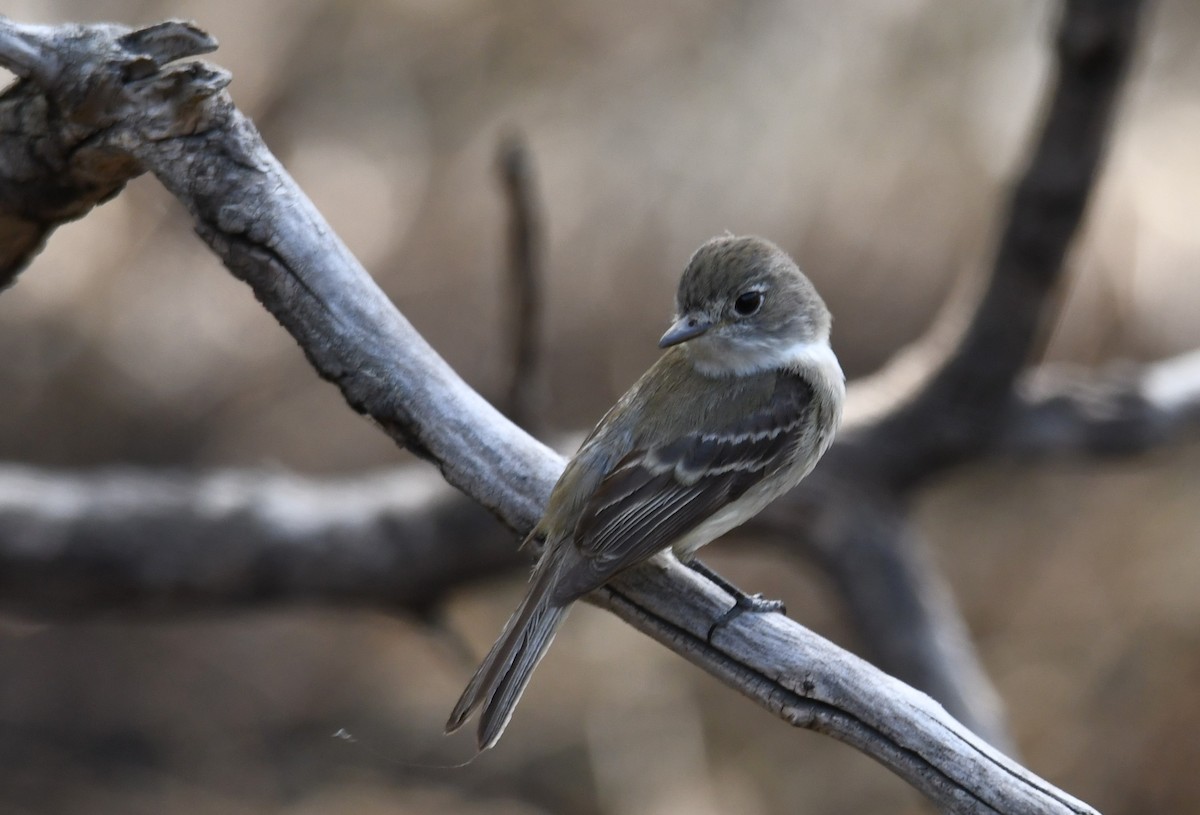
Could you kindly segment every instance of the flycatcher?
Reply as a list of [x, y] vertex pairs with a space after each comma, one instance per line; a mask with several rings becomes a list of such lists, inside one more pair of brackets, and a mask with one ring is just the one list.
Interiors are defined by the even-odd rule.
[[[552, 491], [543, 516], [526, 541], [545, 541], [526, 595], [461, 696], [447, 721], [446, 732], [454, 732], [481, 705], [478, 749], [491, 748], [501, 736], [526, 685], [574, 601], [604, 584], [619, 572], [667, 550], [689, 563], [697, 549], [752, 517], [809, 473], [829, 446], [841, 417], [845, 390], [843, 373], [829, 343], [831, 315], [812, 284], [782, 250], [762, 238], [724, 236], [707, 241], [692, 256], [677, 288], [675, 321], [658, 343], [667, 350], [601, 420], [570, 461]], [[740, 594], [738, 607], [755, 606]]]

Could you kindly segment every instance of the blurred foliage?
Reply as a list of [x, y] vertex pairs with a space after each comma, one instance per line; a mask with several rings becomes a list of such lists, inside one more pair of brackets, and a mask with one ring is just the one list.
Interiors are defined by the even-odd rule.
[[[984, 271], [1005, 182], [1017, 170], [1046, 79], [1054, 3], [914, 0], [701, 2], [412, 0], [199, 2], [15, 0], [4, 13], [24, 22], [115, 20], [129, 25], [190, 16], [222, 41], [213, 59], [234, 73], [233, 96], [336, 229], [417, 327], [486, 396], [502, 394], [508, 364], [501, 356], [504, 215], [491, 164], [500, 135], [519, 126], [533, 147], [547, 228], [547, 424], [567, 430], [590, 424], [654, 357], [679, 271], [696, 244], [722, 230], [766, 234], [792, 252], [825, 294], [836, 316], [835, 345], [851, 375], [872, 370], [924, 329], [953, 286]], [[500, 749], [464, 769], [429, 769], [467, 756], [466, 739], [443, 741], [439, 727], [471, 665], [448, 635], [372, 615], [307, 611], [209, 621], [0, 627], [0, 812], [433, 812], [726, 813], [923, 811], [916, 794], [865, 758], [822, 737], [790, 730], [614, 621], [587, 608], [569, 622]], [[1200, 709], [1191, 692], [1200, 678], [1196, 450], [1136, 462], [997, 466], [959, 474], [927, 496], [919, 511], [1007, 704], [1029, 766], [1108, 813], [1200, 810]], [[121, 462], [174, 467], [287, 466], [310, 472], [351, 472], [405, 460], [311, 371], [290, 339], [191, 234], [185, 213], [149, 178], [81, 221], [63, 228], [0, 303], [0, 457], [66, 468]], [[1200, 261], [1200, 6], [1187, 0], [1160, 1], [1143, 52], [1046, 355], [1088, 364], [1116, 357], [1154, 358], [1200, 345], [1195, 271]], [[828, 587], [794, 565], [723, 546], [713, 562], [744, 585], [786, 599], [794, 617], [853, 648]], [[513, 584], [458, 598], [448, 616], [480, 652], [513, 602]]]

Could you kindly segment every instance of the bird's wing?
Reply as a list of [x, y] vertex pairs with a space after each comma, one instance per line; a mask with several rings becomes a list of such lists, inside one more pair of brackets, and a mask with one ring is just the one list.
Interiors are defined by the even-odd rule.
[[719, 429], [684, 434], [661, 444], [633, 450], [613, 466], [585, 505], [575, 530], [574, 542], [592, 579], [580, 582], [595, 583], [586, 587], [571, 579], [580, 594], [605, 582], [613, 574], [655, 554], [736, 499], [788, 460], [789, 454], [810, 424], [814, 401], [812, 387], [800, 376], [781, 375], [771, 405], [734, 420]]

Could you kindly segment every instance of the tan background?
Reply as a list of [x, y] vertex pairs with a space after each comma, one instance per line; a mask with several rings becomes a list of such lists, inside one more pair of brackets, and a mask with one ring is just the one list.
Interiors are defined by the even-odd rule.
[[[222, 42], [212, 59], [234, 73], [233, 96], [336, 229], [415, 325], [485, 396], [503, 393], [503, 209], [491, 167], [498, 136], [519, 126], [533, 147], [548, 228], [547, 425], [572, 430], [590, 424], [654, 357], [678, 271], [699, 241], [723, 230], [764, 233], [792, 252], [825, 294], [836, 316], [835, 345], [851, 376], [871, 371], [924, 329], [955, 282], [985, 266], [1003, 183], [1017, 168], [1047, 75], [1055, 3], [915, 0], [703, 2], [410, 0], [406, 2], [28, 2], [9, 2], [5, 13], [23, 22], [196, 20]], [[423, 769], [467, 757], [467, 739], [443, 742], [439, 726], [471, 669], [452, 638], [408, 620], [356, 612], [304, 609], [179, 622], [0, 627], [0, 812], [275, 812], [888, 813], [922, 810], [920, 799], [880, 767], [824, 737], [788, 729], [668, 653], [596, 611], [583, 608], [566, 627], [500, 748], [468, 769]], [[997, 463], [955, 474], [927, 494], [915, 510], [959, 596], [1030, 767], [1108, 813], [1200, 811], [1200, 589], [1200, 452], [1194, 444], [1131, 462]], [[0, 305], [0, 458], [65, 468], [127, 463], [186, 468], [256, 465], [336, 475], [407, 460], [312, 374], [292, 341], [192, 235], [185, 214], [152, 179], [143, 179], [82, 221], [61, 229]], [[1114, 358], [1153, 359], [1200, 345], [1200, 149], [1200, 5], [1162, 0], [1152, 20], [1047, 355], [1090, 365]], [[832, 593], [807, 566], [727, 547], [711, 559], [741, 584], [786, 599], [793, 616], [853, 649]], [[477, 655], [489, 643], [520, 589], [514, 577], [455, 599], [447, 615]], [[357, 741], [330, 738], [344, 727]]]

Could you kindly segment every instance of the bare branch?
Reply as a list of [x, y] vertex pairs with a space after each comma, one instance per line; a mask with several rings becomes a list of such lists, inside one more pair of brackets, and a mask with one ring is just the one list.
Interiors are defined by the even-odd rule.
[[[87, 77], [73, 74], [67, 64], [54, 83], [42, 88], [75, 130], [89, 131], [94, 145], [128, 156], [155, 175], [192, 212], [198, 232], [297, 340], [318, 372], [337, 385], [354, 408], [374, 418], [394, 438], [438, 465], [446, 479], [519, 531], [528, 528], [537, 517], [563, 460], [516, 428], [462, 382], [393, 307], [271, 155], [223, 91], [227, 76], [199, 63], [153, 72], [115, 28], [72, 29], [74, 37], [103, 57]], [[731, 603], [728, 595], [674, 563], [626, 572], [595, 597], [633, 624], [795, 724], [833, 734], [879, 759], [951, 812], [1047, 813], [1093, 811], [997, 754], [951, 719], [940, 706], [783, 618], [747, 615], [728, 631], [738, 639], [730, 647], [705, 643], [703, 634]], [[48, 49], [53, 48], [56, 31], [6, 25], [0, 40], [14, 31]], [[88, 105], [78, 99], [81, 88], [89, 88]]]
[[[58, 37], [69, 33], [74, 47], [95, 55], [87, 60], [68, 59], [53, 85], [42, 89], [76, 141], [88, 138], [90, 152], [128, 157], [117, 167], [108, 167], [124, 182], [130, 165], [149, 170], [190, 210], [198, 233], [296, 339], [319, 374], [337, 385], [353, 408], [375, 419], [399, 444], [438, 464], [448, 481], [494, 511], [515, 530], [531, 528], [561, 468], [561, 458], [521, 432], [459, 378], [394, 307], [264, 145], [254, 127], [221, 91], [229, 82], [227, 73], [198, 62], [172, 65], [157, 73], [145, 54], [128, 46], [138, 39], [114, 26], [39, 28], [6, 23], [0, 41], [14, 35], [52, 51]], [[41, 141], [60, 137], [56, 121], [44, 120]], [[186, 42], [187, 25], [178, 25], [178, 39]], [[33, 95], [34, 88], [16, 88], [17, 95]]]
[[889, 495], [875, 492], [863, 481], [846, 481], [832, 469], [821, 468], [787, 500], [775, 502], [746, 525], [745, 534], [809, 556], [828, 573], [871, 660], [898, 678], [930, 694], [962, 722], [1000, 749], [1015, 755], [1015, 743], [1005, 724], [1002, 706], [984, 672], [953, 597], [931, 562], [923, 541], [906, 520], [903, 508]]
[[1010, 199], [988, 286], [965, 332], [943, 364], [935, 370], [913, 399], [861, 431], [859, 443], [869, 447], [874, 466], [883, 482], [901, 490], [911, 489], [923, 478], [984, 451], [1001, 426], [1014, 381], [1028, 360], [1062, 272], [1064, 258], [1076, 233], [1104, 153], [1119, 92], [1134, 52], [1142, 3], [1138, 0], [1067, 0], [1058, 32], [1057, 75], [1038, 139], [1025, 170]]
[[[704, 622], [728, 607], [727, 602], [714, 605], [705, 580], [673, 561], [660, 567], [677, 579], [661, 582], [650, 568], [633, 570], [597, 592], [593, 601], [660, 640], [693, 662], [793, 725], [826, 733], [867, 753], [923, 791], [946, 813], [1081, 813], [1095, 810], [1035, 777], [957, 722], [930, 698], [778, 614], [744, 615], [707, 644]], [[637, 602], [627, 599], [636, 591]]]
[[1198, 436], [1200, 428], [1200, 349], [1148, 366], [1115, 366], [1105, 375], [1099, 377], [1065, 366], [1048, 366], [1027, 377], [1021, 388], [1021, 397], [1012, 402], [995, 445], [999, 452], [1024, 456], [1042, 456], [1056, 454], [1131, 455]]
[[227, 472], [201, 476], [112, 469], [79, 475], [3, 466], [0, 470], [0, 610], [35, 619], [66, 619], [103, 615], [219, 613], [286, 603], [315, 603], [422, 611], [465, 582], [497, 574], [527, 561], [516, 549], [513, 534], [426, 469], [411, 468], [334, 481], [311, 480], [283, 473]]
[[502, 139], [498, 149], [497, 168], [508, 206], [508, 244], [509, 334], [511, 346], [511, 375], [504, 403], [510, 419], [531, 433], [537, 434], [541, 417], [543, 384], [541, 377], [539, 343], [542, 313], [541, 289], [542, 283], [542, 233], [532, 156], [523, 137], [515, 132]]

